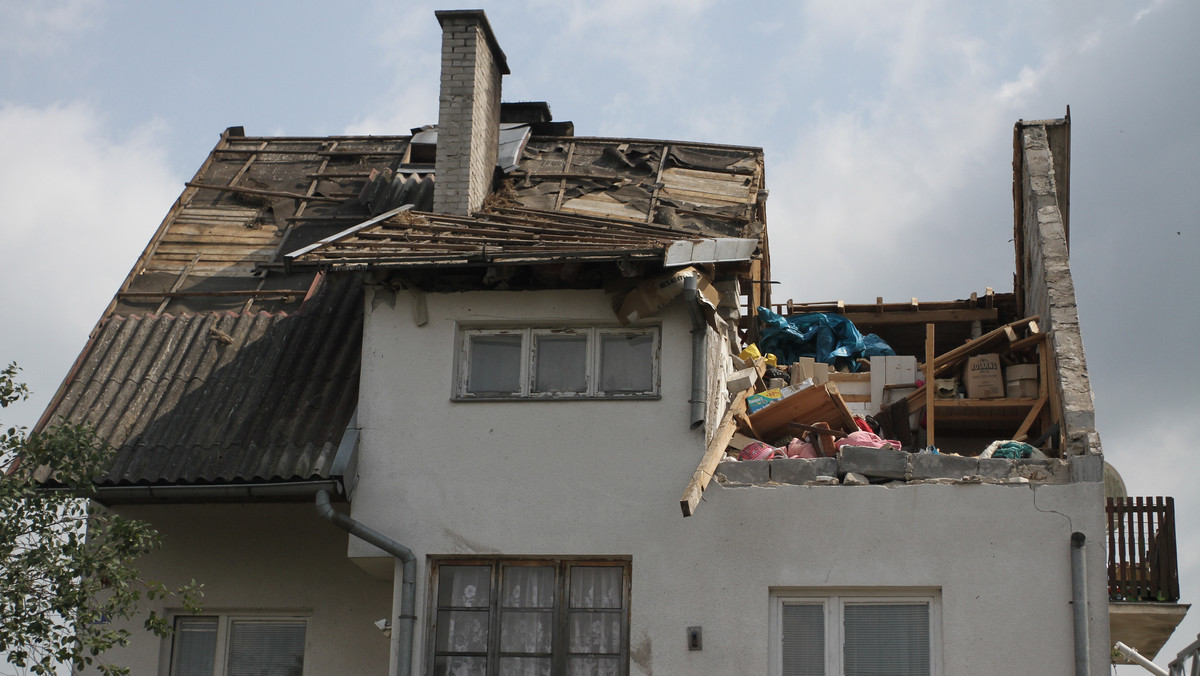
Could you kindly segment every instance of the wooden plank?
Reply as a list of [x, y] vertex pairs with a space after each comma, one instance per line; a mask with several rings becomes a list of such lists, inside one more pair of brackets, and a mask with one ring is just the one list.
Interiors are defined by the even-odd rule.
[[706, 207], [719, 208], [747, 204], [749, 200], [733, 200], [700, 192], [684, 190], [676, 187], [664, 186], [660, 194], [671, 199], [698, 207]]
[[846, 383], [869, 383], [871, 380], [871, 372], [855, 373], [849, 373], [833, 372], [829, 374], [828, 380], [833, 382]]
[[1047, 400], [1046, 396], [1041, 396], [1034, 402], [1025, 418], [1017, 430], [1012, 439], [1019, 441], [1024, 441], [1033, 423], [1039, 416]]
[[[205, 242], [205, 257], [211, 260], [223, 255], [228, 256], [263, 256], [270, 258], [274, 250], [272, 246], [254, 246], [240, 243], [236, 244]], [[159, 247], [156, 257], [167, 256], [174, 254], [189, 257], [195, 254], [196, 246], [164, 242]]]
[[340, 198], [309, 196], [302, 194], [282, 191], [264, 190], [248, 188], [237, 186], [221, 186], [189, 181], [184, 184], [189, 187], [214, 190], [220, 192], [233, 192], [245, 194], [273, 197], [289, 198], [293, 199], [318, 201], [330, 203], [339, 203], [344, 202], [346, 198]]
[[935, 396], [936, 388], [932, 386], [934, 382], [936, 368], [935, 349], [935, 325], [931, 323], [926, 325], [925, 358], [924, 370], [925, 376], [925, 383], [922, 388], [924, 392], [924, 399], [926, 414], [926, 428], [927, 434], [926, 447], [935, 447]]
[[729, 177], [735, 180], [727, 180], [723, 174], [718, 174], [707, 176], [697, 176], [695, 172], [683, 173], [688, 171], [675, 167], [664, 170], [661, 181], [664, 187], [705, 195], [711, 195], [724, 201], [733, 201], [744, 202], [749, 198], [752, 191], [750, 182], [744, 177]]
[[605, 194], [595, 195], [590, 194], [570, 199], [562, 205], [561, 210], [570, 212], [586, 214], [593, 214], [630, 220], [643, 217], [640, 211]]
[[703, 457], [684, 491], [680, 501], [683, 516], [688, 517], [693, 514], [712, 478], [713, 474], [737, 428], [734, 416], [745, 411], [745, 402], [747, 397], [753, 390], [749, 389], [738, 394], [726, 411], [712, 439], [707, 446]]
[[939, 410], [962, 408], [960, 409], [987, 409], [1026, 408], [1039, 400], [1036, 398], [1017, 398], [1009, 399], [1005, 398], [985, 399], [935, 399], [935, 404]]
[[1036, 346], [1043, 345], [1047, 334], [1037, 333], [1026, 338], [1020, 339], [1009, 344], [1009, 351], [1021, 351]]
[[[554, 206], [555, 211], [560, 210], [564, 198], [566, 183], [565, 174], [560, 183]], [[565, 159], [563, 172], [567, 172], [570, 170], [576, 148], [576, 144], [573, 142], [569, 144], [567, 156]]]
[[168, 233], [161, 241], [166, 244], [190, 245], [193, 249], [200, 247], [207, 247], [213, 245], [230, 245], [244, 247], [252, 247], [264, 245], [274, 245], [278, 238], [273, 235], [249, 235], [245, 236], [223, 235], [215, 235], [209, 236], [189, 234], [180, 234]]

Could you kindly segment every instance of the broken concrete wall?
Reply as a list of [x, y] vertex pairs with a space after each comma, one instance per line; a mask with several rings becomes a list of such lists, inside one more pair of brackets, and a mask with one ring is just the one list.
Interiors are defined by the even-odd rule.
[[[1051, 350], [1052, 371], [1057, 377], [1050, 383], [1060, 402], [1064, 418], [1064, 455], [1101, 454], [1099, 437], [1094, 428], [1094, 402], [1087, 370], [1069, 261], [1067, 234], [1063, 210], [1069, 196], [1060, 193], [1055, 173], [1065, 175], [1066, 167], [1056, 172], [1053, 147], [1065, 148], [1064, 142], [1055, 143], [1052, 135], [1062, 142], [1069, 129], [1069, 120], [1040, 123], [1019, 123], [1016, 134], [1018, 171], [1016, 185], [1018, 241], [1023, 244], [1018, 256], [1020, 287], [1026, 315], [1039, 315], [1044, 330], [1048, 331]], [[1066, 156], [1059, 160], [1066, 164]]]

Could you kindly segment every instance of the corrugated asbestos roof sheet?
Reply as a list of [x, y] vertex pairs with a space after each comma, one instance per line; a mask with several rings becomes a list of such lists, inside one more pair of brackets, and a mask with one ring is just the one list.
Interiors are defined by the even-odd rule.
[[332, 278], [296, 312], [203, 313], [182, 315], [114, 316], [105, 320], [68, 386], [55, 414], [73, 422], [88, 422], [118, 450], [113, 468], [99, 485], [247, 482], [328, 478], [336, 450], [357, 402], [362, 324], [361, 280], [349, 275]]

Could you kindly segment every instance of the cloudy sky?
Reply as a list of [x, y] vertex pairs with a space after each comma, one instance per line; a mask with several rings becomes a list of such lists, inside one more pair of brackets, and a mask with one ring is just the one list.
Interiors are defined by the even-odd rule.
[[[504, 84], [506, 100], [547, 100], [557, 119], [574, 120], [578, 134], [696, 140], [764, 147], [771, 195], [768, 212], [777, 300], [949, 300], [1012, 287], [1011, 142], [1015, 120], [1072, 116], [1072, 260], [1100, 432], [1108, 458], [1123, 473], [1132, 495], [1175, 495], [1179, 512], [1184, 601], [1200, 593], [1200, 493], [1194, 489], [1200, 458], [1184, 425], [1200, 408], [1197, 301], [1200, 242], [1200, 3], [1190, 0], [1065, 0], [854, 2], [591, 1], [482, 1], [513, 71]], [[0, 250], [6, 267], [0, 292], [0, 361], [19, 361], [36, 396], [30, 404], [6, 412], [4, 423], [32, 424], [84, 343], [88, 332], [171, 204], [227, 126], [243, 125], [249, 135], [399, 134], [436, 119], [438, 27], [432, 10], [454, 6], [419, 1], [249, 2], [158, 3], [129, 0], [0, 0]], [[1200, 631], [1200, 610], [1183, 625], [1158, 661], [1163, 664]]]

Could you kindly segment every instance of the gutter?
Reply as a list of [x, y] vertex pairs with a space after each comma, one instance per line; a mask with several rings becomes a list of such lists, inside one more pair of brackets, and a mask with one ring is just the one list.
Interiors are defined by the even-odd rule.
[[398, 559], [403, 565], [401, 606], [393, 634], [396, 647], [394, 668], [391, 673], [395, 676], [410, 676], [411, 671], [415, 622], [415, 589], [416, 559], [411, 550], [398, 542], [336, 510], [331, 505], [329, 492], [321, 490], [315, 496], [317, 514], [339, 528], [379, 548]]
[[[207, 502], [240, 501], [255, 499], [286, 501], [308, 500], [321, 492], [341, 493], [341, 484], [336, 479], [317, 481], [200, 485], [169, 485], [105, 486], [95, 487], [90, 497], [105, 505], [174, 502]], [[74, 490], [50, 488], [49, 490]]]

